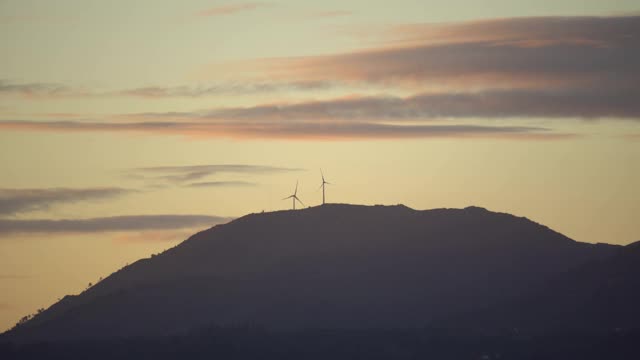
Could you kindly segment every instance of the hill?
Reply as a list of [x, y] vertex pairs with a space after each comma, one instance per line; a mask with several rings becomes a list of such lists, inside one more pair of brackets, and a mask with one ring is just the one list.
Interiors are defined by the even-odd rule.
[[459, 314], [440, 323], [467, 329], [474, 324], [484, 324], [494, 329], [525, 329], [529, 332], [545, 332], [551, 329], [561, 329], [565, 331], [600, 331], [605, 330], [626, 331], [640, 328], [640, 289], [637, 285], [640, 278], [640, 242], [636, 242], [619, 249], [612, 256], [602, 259], [590, 261], [566, 273], [561, 274], [549, 280], [546, 285], [532, 293], [498, 305], [464, 314]]
[[418, 211], [402, 206], [363, 206], [331, 204], [302, 210], [252, 214], [196, 234], [174, 248], [149, 259], [144, 259], [124, 268], [77, 296], [67, 296], [31, 320], [6, 334], [9, 339], [21, 341], [80, 339], [103, 339], [116, 337], [173, 335], [209, 325], [232, 326], [248, 324], [279, 330], [335, 328], [344, 329], [379, 329], [424, 327], [444, 317], [487, 309], [535, 294], [545, 288], [552, 279], [570, 274], [588, 263], [604, 261], [620, 250], [618, 246], [580, 243], [528, 219], [475, 207]]

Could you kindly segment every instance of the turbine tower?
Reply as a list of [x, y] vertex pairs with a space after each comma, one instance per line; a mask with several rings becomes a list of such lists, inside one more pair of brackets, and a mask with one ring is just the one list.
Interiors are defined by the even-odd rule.
[[297, 209], [296, 208], [296, 201], [297, 201], [302, 205], [304, 206], [304, 204], [297, 196], [298, 182], [297, 180], [295, 190], [293, 194], [289, 196], [282, 199], [283, 200], [290, 199], [291, 197], [293, 204], [293, 210]]
[[322, 188], [322, 193], [323, 197], [322, 202], [323, 206], [325, 203], [325, 185], [328, 184], [332, 184], [326, 181], [325, 180], [322, 170], [323, 169], [320, 169], [322, 178], [322, 183], [320, 187]]

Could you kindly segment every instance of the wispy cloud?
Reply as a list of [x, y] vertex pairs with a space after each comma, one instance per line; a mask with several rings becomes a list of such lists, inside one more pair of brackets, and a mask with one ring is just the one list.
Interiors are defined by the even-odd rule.
[[147, 98], [189, 97], [193, 98], [217, 95], [238, 95], [284, 91], [297, 91], [324, 90], [335, 86], [335, 84], [321, 81], [278, 82], [259, 81], [253, 82], [232, 82], [220, 83], [209, 85], [187, 86], [176, 86], [172, 87], [160, 86], [152, 86], [135, 88], [117, 91], [112, 95], [121, 96], [127, 96]]
[[200, 114], [201, 118], [221, 120], [271, 121], [314, 120], [359, 120], [363, 121], [380, 120], [431, 120], [445, 118], [472, 118], [479, 117], [502, 118], [506, 117], [589, 118], [607, 117], [640, 119], [640, 100], [632, 88], [622, 89], [612, 89], [603, 84], [597, 89], [572, 88], [544, 90], [492, 90], [473, 92], [447, 93], [427, 93], [406, 97], [383, 96], [367, 97], [348, 97], [319, 101], [313, 101], [288, 104], [269, 104], [243, 108], [216, 109]]
[[272, 79], [331, 81], [377, 83], [414, 88], [457, 88], [473, 86], [479, 88], [514, 87], [545, 88], [569, 85], [596, 89], [602, 82], [611, 87], [629, 88], [640, 75], [640, 17], [542, 17], [538, 18], [516, 18], [447, 24], [418, 24], [393, 27], [386, 32], [386, 41], [366, 50], [330, 55], [267, 59], [261, 59], [247, 65], [247, 70], [266, 74]]
[[268, 3], [260, 2], [246, 2], [248, 3], [231, 4], [218, 6], [210, 8], [197, 12], [196, 15], [200, 17], [207, 17], [222, 16], [236, 14], [242, 12], [254, 10], [258, 8], [268, 6]]
[[[301, 171], [302, 169], [271, 166], [238, 164], [213, 164], [211, 165], [171, 166], [146, 167], [128, 170], [127, 174], [144, 179], [161, 180], [177, 183], [191, 182], [197, 180], [216, 175], [226, 174], [259, 175]], [[239, 181], [217, 181], [215, 182], [204, 182], [187, 184], [187, 186], [197, 187], [210, 186], [246, 186], [254, 183]]]
[[239, 81], [215, 82], [207, 84], [172, 86], [144, 86], [118, 90], [106, 91], [95, 89], [83, 89], [64, 84], [48, 83], [34, 83], [12, 82], [0, 79], [0, 96], [17, 96], [27, 99], [38, 100], [45, 99], [90, 98], [130, 97], [151, 99], [176, 97], [195, 98], [222, 95], [244, 95], [293, 91], [310, 91], [325, 90], [337, 87], [337, 83], [318, 81]]
[[[228, 64], [235, 74], [244, 74], [230, 81], [200, 85], [170, 86], [144, 86], [104, 92], [73, 88], [62, 84], [34, 83], [12, 83], [6, 80], [0, 81], [0, 93], [55, 97], [70, 96], [128, 96], [150, 98], [183, 97], [199, 97], [223, 94], [247, 94], [280, 91], [313, 91], [351, 86], [369, 86], [373, 84], [418, 92], [447, 91], [452, 92], [499, 89], [534, 89], [551, 91], [575, 88], [597, 91], [602, 87], [611, 92], [635, 92], [640, 74], [640, 16], [612, 16], [608, 17], [558, 17], [512, 18], [440, 24], [413, 24], [392, 26], [379, 36], [385, 40], [376, 46], [362, 50], [331, 55], [262, 59]], [[237, 11], [263, 3], [247, 3], [213, 8], [222, 13]], [[226, 66], [217, 63], [214, 68], [217, 74]], [[326, 16], [343, 14], [341, 11], [328, 11]]]
[[93, 200], [108, 199], [124, 195], [133, 191], [132, 190], [114, 187], [106, 187], [102, 188], [46, 188], [16, 189], [0, 188], [0, 215], [14, 215], [20, 213], [39, 210], [45, 210], [54, 205], [65, 203], [73, 203]]
[[[375, 47], [359, 51], [330, 55], [256, 60], [245, 64], [248, 69], [258, 69], [264, 78], [196, 87], [143, 87], [117, 91], [112, 94], [150, 98], [195, 97], [235, 91], [239, 94], [260, 91], [319, 89], [336, 86], [343, 89], [353, 85], [384, 85], [385, 93], [373, 96], [353, 95], [294, 102], [257, 103], [249, 106], [180, 112], [130, 114], [99, 121], [76, 121], [69, 119], [57, 121], [0, 121], [0, 129], [7, 130], [72, 132], [109, 131], [180, 135], [192, 137], [251, 139], [387, 139], [448, 137], [547, 138], [562, 138], [572, 135], [555, 133], [550, 127], [528, 127], [513, 123], [519, 119], [546, 119], [548, 124], [561, 119], [621, 119], [640, 120], [640, 94], [637, 80], [640, 76], [640, 16], [616, 17], [558, 17], [516, 18], [445, 24], [410, 24], [387, 29], [388, 38]], [[513, 125], [503, 127], [482, 123], [488, 119], [506, 119]]]
[[210, 181], [208, 182], [199, 182], [191, 183], [186, 186], [191, 187], [197, 187], [195, 188], [204, 187], [246, 187], [255, 186], [258, 184], [254, 182], [242, 181]]
[[[562, 139], [575, 136], [573, 134], [557, 133], [548, 128], [517, 126], [491, 126], [460, 124], [440, 125], [416, 125], [373, 123], [352, 121], [342, 122], [282, 122], [278, 121], [242, 122], [237, 121], [225, 122], [168, 122], [105, 123], [75, 122], [71, 121], [59, 122], [17, 121], [13, 122], [0, 122], [0, 129], [9, 129], [39, 131], [88, 132], [121, 131], [154, 134], [163, 134], [182, 135], [194, 138], [272, 139], [305, 140], [329, 140], [435, 138], [476, 138], [515, 139]], [[187, 174], [165, 175], [164, 180], [183, 181], [195, 180], [207, 176], [206, 172], [193, 172]]]
[[203, 215], [134, 215], [80, 219], [64, 219], [60, 220], [40, 219], [0, 219], [0, 234], [41, 233], [90, 233], [144, 231], [151, 230], [170, 230], [190, 228], [201, 226], [208, 226], [228, 222], [231, 218]]
[[[404, 97], [391, 96], [343, 97], [325, 100], [275, 104], [266, 104], [249, 107], [224, 108], [192, 112], [146, 113], [120, 117], [117, 121], [92, 122], [80, 121], [0, 121], [0, 129], [9, 130], [52, 131], [75, 132], [100, 131], [135, 132], [155, 134], [174, 134], [192, 137], [220, 137], [246, 139], [260, 138], [293, 139], [330, 139], [474, 137], [537, 139], [542, 138], [563, 138], [570, 134], [556, 134], [548, 128], [516, 126], [473, 125], [457, 123], [453, 120], [478, 121], [488, 118], [498, 119], [533, 118], [559, 119], [566, 118], [615, 118], [640, 119], [640, 105], [634, 92], [611, 89], [604, 84], [598, 89], [573, 88], [544, 90], [536, 89], [507, 89], [457, 93], [427, 93]], [[187, 178], [184, 174], [167, 176], [166, 180], [192, 181], [208, 175], [210, 170], [199, 169], [189, 173]], [[423, 124], [435, 121], [440, 124]]]
[[[549, 91], [563, 91], [567, 88], [588, 89], [596, 92], [602, 87], [607, 90], [606, 95], [617, 92], [637, 93], [637, 80], [640, 76], [640, 16], [610, 16], [606, 17], [554, 17], [512, 18], [439, 24], [408, 24], [389, 27], [383, 33], [373, 32], [384, 40], [369, 49], [330, 55], [264, 59], [231, 63], [226, 71], [224, 65], [217, 64], [213, 67], [218, 75], [220, 71], [242, 74], [231, 80], [206, 84], [177, 86], [155, 85], [108, 91], [82, 89], [62, 84], [40, 83], [17, 83], [0, 79], [0, 93], [32, 97], [103, 96], [126, 96], [148, 98], [187, 97], [200, 97], [224, 94], [247, 94], [282, 91], [301, 91], [377, 85], [391, 89], [400, 88], [416, 93], [438, 91], [458, 92], [473, 90], [510, 89], [535, 89]], [[207, 10], [212, 14], [226, 14], [266, 5], [252, 2], [217, 7]], [[326, 11], [323, 16], [335, 16], [349, 13], [342, 11]]]
[[17, 95], [30, 98], [36, 98], [47, 97], [51, 98], [83, 95], [84, 93], [67, 85], [52, 83], [39, 83], [35, 82], [29, 83], [17, 83], [6, 80], [0, 79], [0, 95]]

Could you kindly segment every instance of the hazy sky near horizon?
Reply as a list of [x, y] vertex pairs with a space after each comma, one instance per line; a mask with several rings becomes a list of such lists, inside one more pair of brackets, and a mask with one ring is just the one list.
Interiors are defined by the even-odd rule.
[[83, 288], [128, 263], [175, 245], [196, 231], [251, 212], [288, 209], [291, 202], [282, 200], [300, 182], [299, 197], [311, 207], [321, 203], [320, 167], [333, 185], [326, 190], [329, 203], [404, 204], [416, 209], [476, 206], [527, 217], [579, 241], [626, 244], [640, 239], [640, 7], [636, 1], [458, 1], [188, 1], [0, 0], [0, 331], [13, 325], [19, 318]]

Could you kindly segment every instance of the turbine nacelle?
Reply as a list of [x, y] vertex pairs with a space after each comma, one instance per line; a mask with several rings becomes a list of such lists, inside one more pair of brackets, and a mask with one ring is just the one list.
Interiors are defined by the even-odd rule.
[[292, 199], [293, 206], [293, 210], [295, 210], [296, 201], [298, 201], [302, 206], [306, 206], [297, 196], [298, 184], [298, 180], [296, 183], [295, 189], [293, 194], [289, 196], [282, 199], [283, 200]]
[[332, 183], [330, 183], [325, 180], [324, 175], [322, 169], [320, 169], [322, 180], [322, 182], [319, 188], [320, 189], [321, 187], [323, 194], [323, 198], [322, 203], [324, 206], [325, 202], [325, 185], [330, 184]]

